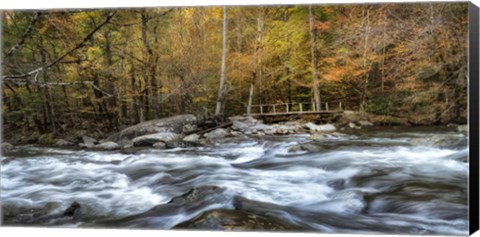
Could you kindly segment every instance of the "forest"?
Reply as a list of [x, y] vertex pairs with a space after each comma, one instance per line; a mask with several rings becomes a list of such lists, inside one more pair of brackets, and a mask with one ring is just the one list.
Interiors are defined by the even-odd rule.
[[364, 113], [404, 118], [412, 125], [467, 123], [467, 3], [428, 3], [400, 4], [379, 4], [197, 7], [174, 7], [168, 8], [16, 11], [2, 11], [2, 97], [3, 103], [2, 112], [4, 131], [11, 129], [26, 132], [61, 134], [72, 129], [93, 129], [106, 132], [148, 120], [188, 113], [203, 117], [243, 115], [251, 112], [255, 104], [287, 104], [311, 102], [321, 109], [323, 102], [342, 103], [344, 109]]
[[109, 9], [2, 11], [2, 137], [0, 163], [1, 225], [49, 227], [263, 231], [340, 233], [345, 234], [441, 235], [464, 236], [469, 234], [469, 186], [470, 162], [468, 113], [468, 2], [412, 3], [174, 7], [127, 9]]

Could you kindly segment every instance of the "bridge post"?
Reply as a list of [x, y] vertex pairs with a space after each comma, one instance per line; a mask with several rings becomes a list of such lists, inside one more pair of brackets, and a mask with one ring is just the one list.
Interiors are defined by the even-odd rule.
[[302, 103], [299, 103], [300, 112], [304, 112], [303, 111]]
[[328, 111], [329, 111], [328, 101], [327, 103], [326, 101], [325, 106], [325, 110]]
[[263, 114], [263, 105], [260, 105], [260, 114]]
[[277, 105], [273, 104], [273, 113], [276, 113], [276, 106]]
[[286, 103], [286, 112], [289, 113], [289, 105], [290, 104]]
[[317, 111], [316, 104], [317, 103], [312, 103], [312, 106], [313, 112]]
[[342, 111], [343, 110], [342, 107], [342, 102], [340, 100], [339, 105], [339, 110]]

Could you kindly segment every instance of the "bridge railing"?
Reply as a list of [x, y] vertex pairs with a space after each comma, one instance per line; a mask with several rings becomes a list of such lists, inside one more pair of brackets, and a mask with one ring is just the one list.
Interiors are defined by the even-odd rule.
[[320, 108], [316, 108], [316, 103], [295, 103], [273, 104], [260, 104], [251, 106], [251, 114], [255, 115], [270, 114], [297, 114], [319, 112], [326, 112], [343, 111], [343, 106], [341, 101], [334, 103], [324, 102], [320, 104]]

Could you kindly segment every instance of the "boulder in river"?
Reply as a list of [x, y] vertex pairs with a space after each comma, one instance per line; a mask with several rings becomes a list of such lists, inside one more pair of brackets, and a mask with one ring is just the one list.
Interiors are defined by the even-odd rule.
[[354, 129], [359, 129], [362, 127], [357, 126], [355, 123], [351, 122], [349, 122], [348, 125], [349, 128]]
[[174, 227], [176, 229], [194, 229], [217, 230], [253, 231], [268, 230], [290, 230], [295, 228], [290, 225], [284, 223], [276, 218], [266, 217], [239, 210], [218, 209], [205, 212], [192, 219], [179, 224]]
[[468, 133], [469, 129], [468, 125], [460, 125], [457, 127], [457, 131], [465, 133]]
[[56, 146], [63, 147], [73, 146], [73, 143], [65, 140], [63, 139], [58, 139], [55, 143], [54, 145]]
[[104, 150], [115, 150], [120, 148], [120, 145], [114, 142], [108, 141], [109, 142], [105, 142], [97, 145], [93, 148]]
[[264, 125], [260, 122], [262, 121], [257, 120], [252, 117], [248, 116], [247, 117], [241, 116], [236, 116], [228, 118], [233, 122], [232, 123], [231, 129], [237, 131], [238, 131], [249, 134], [255, 133], [252, 128], [256, 126], [257, 125]]
[[197, 145], [199, 144], [200, 136], [201, 135], [196, 134], [192, 134], [190, 135], [189, 135], [183, 138], [183, 142], [184, 142], [190, 145]]
[[167, 147], [166, 143], [159, 141], [161, 142], [157, 142], [151, 146], [154, 148], [159, 149], [166, 149]]
[[316, 132], [320, 131], [320, 130], [319, 126], [311, 122], [309, 122], [305, 124], [302, 126], [308, 129], [308, 130], [312, 132]]
[[75, 201], [64, 211], [63, 216], [65, 216], [72, 217], [79, 213], [80, 210], [79, 210], [81, 206], [78, 202]]
[[177, 141], [181, 139], [181, 135], [171, 132], [161, 132], [159, 133], [145, 135], [134, 138], [133, 141], [134, 146], [151, 146], [156, 143], [160, 142], [169, 143]]
[[12, 144], [4, 142], [5, 143], [1, 143], [1, 147], [2, 153], [8, 152], [13, 149], [14, 146]]
[[320, 132], [329, 133], [327, 132], [332, 132], [336, 131], [336, 127], [335, 126], [331, 124], [317, 125], [310, 122], [305, 124], [304, 125], [303, 127], [308, 129], [309, 131], [313, 133]]
[[222, 128], [218, 128], [208, 133], [204, 134], [204, 137], [211, 140], [220, 139], [225, 137], [229, 134], [227, 130]]
[[358, 121], [358, 124], [361, 126], [373, 126], [374, 124], [370, 122], [365, 120], [360, 120], [362, 121]]
[[87, 148], [91, 148], [95, 146], [95, 145], [98, 141], [96, 139], [86, 136], [82, 136], [82, 140], [83, 142], [79, 144], [82, 147]]
[[130, 127], [123, 129], [118, 135], [117, 139], [127, 138], [130, 139], [148, 134], [152, 134], [165, 132], [178, 133], [182, 133], [185, 125], [190, 124], [195, 124], [197, 120], [195, 116], [190, 114], [184, 115], [179, 115], [160, 119], [152, 120], [140, 123]]

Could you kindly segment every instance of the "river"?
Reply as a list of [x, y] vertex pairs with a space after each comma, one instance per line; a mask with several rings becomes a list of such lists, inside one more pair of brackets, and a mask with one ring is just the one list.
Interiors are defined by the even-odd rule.
[[[449, 129], [396, 127], [398, 128], [374, 128], [348, 132], [341, 136], [332, 136], [319, 141], [312, 141], [308, 135], [268, 136], [245, 139], [226, 139], [208, 146], [163, 150], [147, 149], [137, 153], [125, 154], [118, 152], [75, 150], [35, 146], [19, 146], [1, 158], [1, 198], [5, 225], [136, 228], [160, 229], [181, 228], [214, 229], [234, 229], [238, 226], [251, 225], [249, 229], [307, 231], [316, 231], [324, 233], [363, 233], [468, 235], [468, 158], [467, 136]], [[441, 135], [456, 145], [439, 147], [425, 143], [412, 144], [412, 139], [427, 141]], [[75, 202], [80, 203], [79, 214], [65, 217], [65, 210]], [[309, 149], [290, 149], [299, 145], [310, 147]]]

